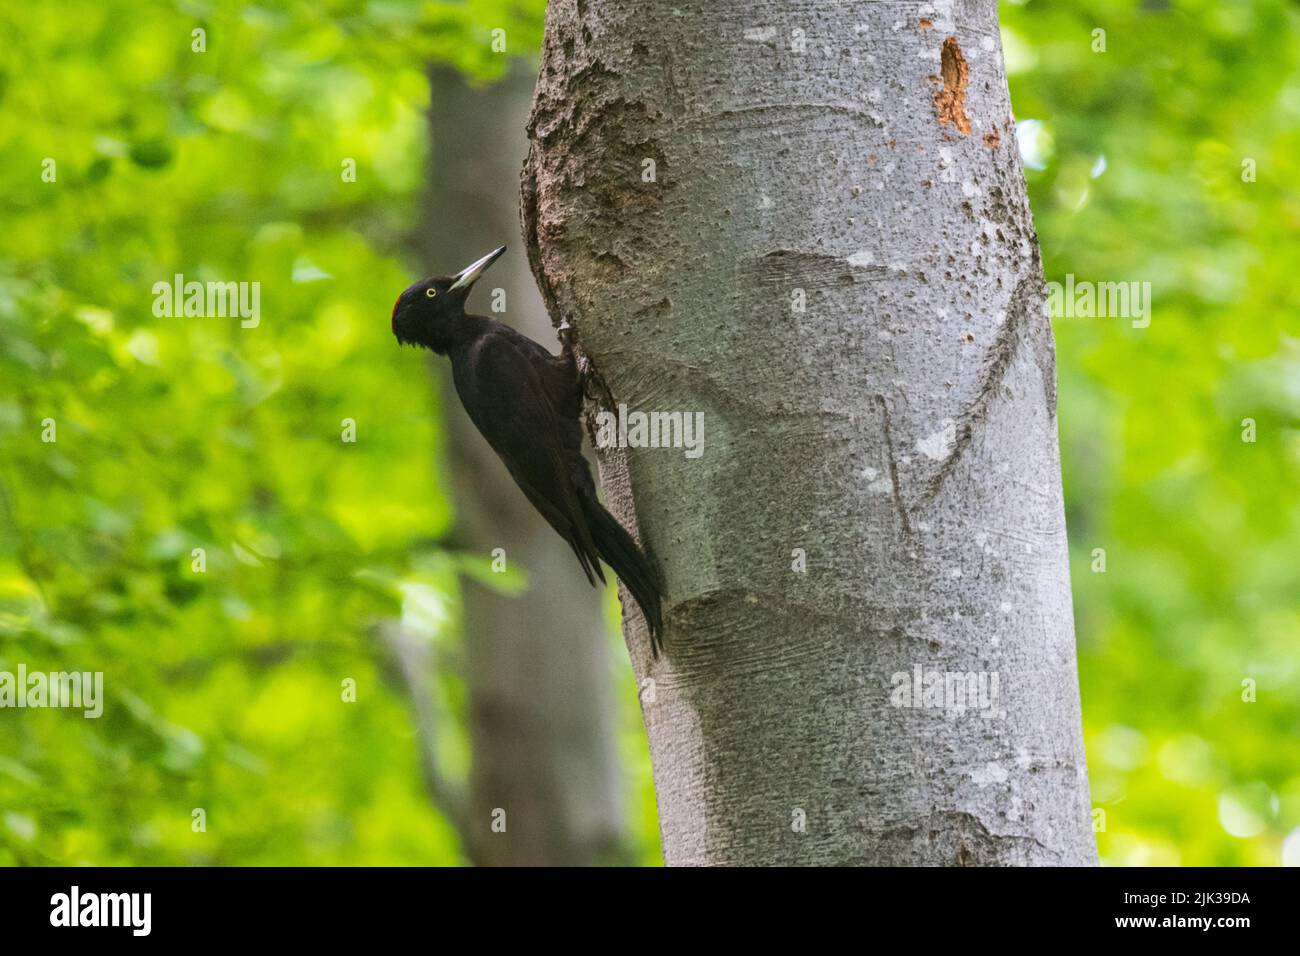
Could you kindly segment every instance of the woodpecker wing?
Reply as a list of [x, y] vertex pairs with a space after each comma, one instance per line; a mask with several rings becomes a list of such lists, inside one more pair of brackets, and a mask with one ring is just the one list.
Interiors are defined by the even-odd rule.
[[[563, 426], [535, 364], [506, 333], [492, 331], [474, 340], [463, 363], [454, 363], [456, 388], [472, 421], [506, 466], [519, 488], [555, 530], [571, 545], [590, 581], [604, 580], [597, 551], [573, 477], [571, 464], [574, 455], [581, 456], [580, 431]], [[576, 439], [579, 447], [568, 447]]]

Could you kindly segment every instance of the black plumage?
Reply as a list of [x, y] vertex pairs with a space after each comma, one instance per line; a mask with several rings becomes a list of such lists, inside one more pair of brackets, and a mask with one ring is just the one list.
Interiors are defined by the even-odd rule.
[[464, 305], [473, 284], [505, 250], [503, 246], [453, 276], [428, 278], [409, 287], [399, 296], [393, 310], [392, 329], [400, 344], [414, 344], [446, 356], [451, 362], [455, 388], [471, 420], [503, 462], [519, 488], [553, 528], [570, 544], [590, 583], [605, 582], [599, 560], [603, 559], [626, 585], [646, 619], [656, 657], [662, 643], [661, 587], [655, 570], [627, 532], [599, 502], [590, 469], [582, 453], [582, 385], [571, 348], [565, 343], [558, 357], [509, 326], [488, 317], [467, 314]]

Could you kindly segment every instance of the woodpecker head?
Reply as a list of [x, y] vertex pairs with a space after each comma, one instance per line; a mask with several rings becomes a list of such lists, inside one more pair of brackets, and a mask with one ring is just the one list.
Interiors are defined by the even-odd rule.
[[464, 315], [464, 303], [473, 285], [492, 263], [505, 252], [506, 247], [502, 246], [474, 262], [453, 276], [428, 278], [414, 284], [401, 293], [395, 303], [392, 315], [392, 330], [400, 344], [413, 344], [439, 351], [444, 351], [456, 324], [455, 320]]

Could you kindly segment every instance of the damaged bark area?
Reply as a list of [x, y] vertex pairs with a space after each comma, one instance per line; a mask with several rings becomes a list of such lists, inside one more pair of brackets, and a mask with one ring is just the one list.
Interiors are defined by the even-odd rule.
[[[654, 137], [664, 117], [662, 85], [630, 82], [650, 52], [627, 33], [620, 37], [618, 56], [603, 47], [608, 29], [584, 0], [549, 5], [542, 62], [527, 127], [530, 145], [521, 173], [521, 224], [530, 265], [552, 320], [574, 354], [584, 384], [586, 427], [595, 449], [595, 413], [618, 408], [619, 394], [602, 372], [603, 325], [592, 321], [610, 301], [618, 301], [642, 283], [645, 272], [634, 245], [638, 226], [655, 222], [671, 185], [666, 160]], [[653, 544], [641, 536], [625, 448], [598, 448], [596, 454], [610, 509], [656, 564]], [[647, 642], [642, 615], [632, 612], [628, 648], [638, 654]], [[633, 316], [661, 311], [664, 295], [639, 298]], [[629, 594], [620, 585], [620, 598], [625, 608], [634, 606]], [[608, 237], [597, 245], [589, 241], [594, 234]]]
[[935, 93], [934, 99], [940, 125], [953, 124], [962, 135], [969, 135], [973, 129], [966, 111], [966, 95], [969, 82], [969, 67], [955, 36], [950, 36], [943, 42], [941, 50], [941, 76], [943, 88]]

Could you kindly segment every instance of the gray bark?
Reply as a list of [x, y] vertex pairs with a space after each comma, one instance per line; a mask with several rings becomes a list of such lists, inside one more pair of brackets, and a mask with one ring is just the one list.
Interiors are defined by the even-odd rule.
[[[704, 456], [690, 461], [676, 449], [619, 448], [602, 455], [602, 480], [614, 511], [639, 534], [666, 574], [668, 658], [652, 662], [638, 615], [625, 635], [643, 693], [665, 856], [669, 864], [1094, 864], [1081, 724], [1056, 429], [1054, 346], [1001, 55], [994, 0], [898, 4], [693, 0], [653, 11], [635, 0], [551, 0], [523, 179], [525, 237], [553, 320], [571, 323], [599, 404], [705, 413]], [[914, 702], [902, 689], [916, 669], [984, 678], [991, 717], [957, 707], [956, 694]]]
[[[598, 593], [589, 586], [567, 546], [528, 503], [469, 420], [453, 390], [445, 360], [433, 361], [449, 434], [447, 446], [457, 511], [454, 545], [489, 562], [492, 548], [504, 548], [508, 562], [527, 571], [530, 589], [519, 597], [504, 596], [466, 578], [463, 595], [464, 649], [468, 690], [472, 767], [463, 833], [471, 860], [480, 865], [587, 865], [622, 860], [625, 851], [626, 813], [616, 743], [610, 643]], [[517, 235], [517, 168], [528, 147], [523, 131], [532, 84], [531, 69], [519, 65], [497, 84], [471, 89], [453, 70], [431, 70], [431, 170], [426, 210], [416, 242], [428, 273], [451, 273]], [[543, 342], [555, 338], [521, 252], [494, 265], [472, 297], [471, 307], [489, 315], [491, 290], [505, 289], [506, 312], [495, 316]], [[505, 833], [492, 830], [493, 810], [505, 810]]]

